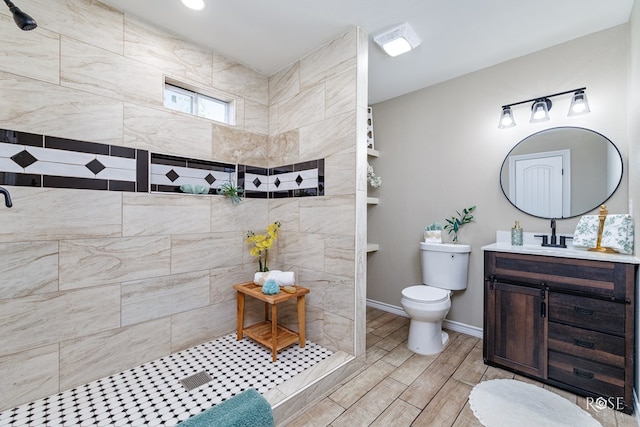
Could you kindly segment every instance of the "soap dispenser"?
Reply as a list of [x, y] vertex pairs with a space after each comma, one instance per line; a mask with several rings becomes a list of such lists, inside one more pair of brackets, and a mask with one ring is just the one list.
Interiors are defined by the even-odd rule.
[[514, 227], [511, 230], [511, 245], [516, 246], [522, 246], [523, 244], [523, 230], [520, 225], [518, 221], [516, 219]]

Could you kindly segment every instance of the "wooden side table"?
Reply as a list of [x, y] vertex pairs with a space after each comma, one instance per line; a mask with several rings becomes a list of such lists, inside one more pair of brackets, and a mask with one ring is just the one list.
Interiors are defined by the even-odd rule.
[[[277, 351], [298, 341], [302, 349], [305, 345], [305, 295], [309, 293], [309, 289], [295, 285], [296, 293], [289, 293], [282, 291], [275, 295], [267, 295], [262, 292], [262, 287], [251, 282], [232, 285], [237, 292], [237, 339], [241, 340], [244, 334], [263, 345], [271, 349], [273, 362], [276, 362]], [[293, 299], [297, 298], [298, 332], [293, 331], [277, 323], [277, 304]], [[245, 295], [265, 302], [265, 320], [245, 328], [244, 321]], [[272, 314], [269, 320], [269, 310]]]

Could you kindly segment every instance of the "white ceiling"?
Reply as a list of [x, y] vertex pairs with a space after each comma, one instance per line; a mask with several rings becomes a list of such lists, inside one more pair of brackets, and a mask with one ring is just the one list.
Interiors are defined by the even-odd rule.
[[212, 50], [268, 76], [289, 65], [357, 24], [371, 35], [385, 28], [408, 21], [422, 40], [421, 46], [409, 53], [393, 58], [387, 56], [371, 42], [369, 52], [369, 103], [373, 104], [514, 58], [623, 23], [628, 21], [634, 0], [347, 0], [205, 0], [206, 8], [198, 13], [184, 7], [179, 0], [100, 0], [105, 3], [165, 29], [183, 39]]

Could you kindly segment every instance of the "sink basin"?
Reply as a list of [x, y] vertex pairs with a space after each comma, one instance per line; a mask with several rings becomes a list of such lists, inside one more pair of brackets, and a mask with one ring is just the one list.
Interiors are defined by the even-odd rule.
[[562, 256], [574, 252], [584, 252], [584, 249], [576, 249], [569, 245], [567, 248], [554, 247], [550, 247], [531, 245], [523, 245], [522, 249], [528, 251], [526, 252], [553, 255], [558, 255]]

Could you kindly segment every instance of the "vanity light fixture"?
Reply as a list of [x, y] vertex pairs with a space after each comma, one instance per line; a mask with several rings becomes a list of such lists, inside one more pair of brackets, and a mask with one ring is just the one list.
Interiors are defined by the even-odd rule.
[[499, 124], [498, 128], [503, 129], [512, 127], [516, 126], [515, 119], [514, 119], [512, 110], [510, 106], [504, 106], [502, 110], [499, 122]]
[[408, 23], [404, 23], [373, 36], [374, 42], [380, 46], [389, 56], [394, 57], [407, 52], [420, 45], [421, 41], [420, 39], [412, 28]]
[[572, 98], [570, 106], [568, 115], [571, 116], [586, 114], [590, 112], [590, 110], [587, 99], [586, 95], [583, 89], [579, 89], [581, 90], [576, 90]]
[[22, 30], [27, 31], [35, 29], [37, 25], [36, 21], [32, 17], [27, 14], [23, 12], [10, 1], [9, 0], [5, 0], [6, 5], [8, 6], [13, 16], [14, 21], [18, 27]]
[[498, 128], [503, 129], [515, 126], [515, 120], [513, 114], [512, 107], [518, 105], [528, 103], [532, 103], [531, 108], [531, 112], [530, 123], [544, 122], [549, 120], [549, 112], [553, 105], [550, 98], [571, 93], [573, 94], [571, 104], [569, 109], [568, 116], [572, 116], [589, 113], [590, 111], [585, 91], [587, 87], [584, 87], [530, 99], [502, 106]]
[[552, 107], [552, 103], [550, 99], [546, 98], [537, 99], [534, 103], [533, 102], [530, 123], [535, 123], [547, 121], [549, 120], [549, 111]]
[[204, 9], [205, 5], [205, 4], [204, 0], [181, 0], [184, 5], [189, 8], [193, 10], [200, 10]]

